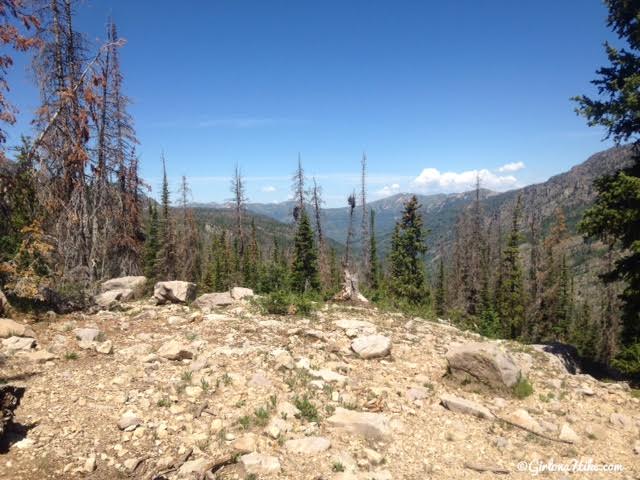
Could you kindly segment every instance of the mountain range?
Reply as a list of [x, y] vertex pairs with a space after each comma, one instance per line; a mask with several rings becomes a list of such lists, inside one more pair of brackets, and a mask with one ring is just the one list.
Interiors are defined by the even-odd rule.
[[[502, 225], [507, 229], [516, 199], [521, 196], [523, 204], [522, 230], [525, 234], [533, 216], [537, 214], [542, 223], [544, 234], [559, 207], [564, 211], [570, 233], [576, 235], [576, 226], [584, 211], [595, 199], [593, 181], [600, 176], [612, 173], [628, 164], [631, 156], [630, 147], [622, 145], [594, 154], [584, 162], [563, 173], [554, 176], [544, 182], [500, 193], [484, 189], [480, 190], [481, 206], [487, 218], [499, 218]], [[475, 197], [475, 190], [461, 193], [423, 195], [415, 194], [420, 203], [432, 256], [436, 252], [447, 248], [453, 238], [456, 222], [461, 212], [471, 204]], [[410, 193], [401, 193], [368, 203], [368, 207], [376, 212], [376, 234], [378, 238], [380, 251], [383, 256], [388, 249], [394, 226], [401, 215], [403, 204], [414, 194]], [[323, 226], [326, 236], [337, 243], [345, 244], [349, 222], [349, 207], [324, 209], [322, 213]], [[250, 213], [261, 219], [268, 218], [282, 225], [292, 223], [293, 200], [277, 203], [249, 203], [246, 207]], [[354, 213], [354, 248], [359, 250], [361, 215], [361, 209], [357, 207]], [[200, 209], [228, 210], [229, 206], [222, 204], [193, 204]]]

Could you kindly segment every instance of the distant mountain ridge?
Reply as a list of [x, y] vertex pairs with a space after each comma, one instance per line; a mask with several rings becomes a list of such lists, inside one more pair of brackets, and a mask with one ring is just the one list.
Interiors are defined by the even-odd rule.
[[[558, 207], [563, 209], [571, 232], [575, 234], [575, 226], [584, 211], [595, 199], [594, 179], [606, 174], [610, 174], [627, 165], [631, 158], [629, 146], [611, 148], [593, 155], [584, 162], [563, 173], [554, 176], [543, 182], [504, 192], [480, 189], [481, 205], [486, 216], [497, 216], [503, 225], [507, 226], [517, 197], [522, 194], [523, 206], [522, 226], [527, 226], [535, 213], [540, 216], [544, 227], [548, 225]], [[446, 249], [453, 238], [455, 225], [460, 213], [472, 203], [475, 197], [475, 190], [466, 192], [446, 194], [442, 193], [426, 195], [415, 194], [421, 204], [426, 229], [428, 229], [428, 244], [432, 255], [442, 249]], [[383, 256], [390, 245], [390, 239], [395, 223], [400, 217], [404, 203], [413, 193], [399, 193], [370, 203], [368, 207], [376, 213], [376, 232], [379, 242], [379, 250]], [[322, 213], [324, 231], [327, 237], [338, 243], [344, 244], [348, 231], [349, 211], [347, 207], [324, 209]], [[247, 203], [247, 211], [263, 218], [268, 218], [282, 224], [290, 224], [293, 219], [292, 214], [294, 202], [290, 200], [278, 203]], [[359, 248], [361, 210], [357, 207], [354, 216], [354, 247]], [[221, 212], [229, 209], [230, 203], [192, 204], [205, 210], [213, 207]]]

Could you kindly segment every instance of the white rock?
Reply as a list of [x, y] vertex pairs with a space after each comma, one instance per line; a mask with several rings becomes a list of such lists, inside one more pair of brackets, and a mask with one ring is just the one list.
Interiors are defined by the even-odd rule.
[[128, 411], [123, 414], [118, 422], [118, 428], [121, 430], [125, 430], [140, 425], [142, 422], [140, 418], [132, 411]]
[[118, 289], [116, 290], [110, 290], [99, 294], [94, 297], [94, 301], [96, 305], [103, 309], [110, 309], [117, 305], [120, 302], [125, 302], [133, 299], [134, 295], [134, 291], [130, 289]]
[[240, 300], [246, 298], [255, 296], [253, 290], [249, 288], [237, 287], [232, 287], [230, 293], [231, 297], [235, 300]]
[[314, 455], [325, 451], [329, 449], [331, 445], [330, 440], [324, 437], [313, 437], [313, 436], [289, 440], [285, 442], [285, 448], [289, 451], [293, 453], [305, 455]]
[[169, 360], [173, 360], [192, 359], [194, 355], [193, 351], [187, 346], [183, 344], [176, 340], [170, 340], [162, 345], [158, 350], [157, 355], [161, 357]]
[[518, 426], [527, 430], [537, 433], [543, 433], [543, 429], [541, 425], [534, 419], [530, 415], [526, 410], [522, 409], [518, 409], [513, 412], [505, 417], [505, 419]]
[[74, 331], [77, 340], [87, 342], [93, 342], [98, 340], [103, 334], [99, 329], [95, 328], [76, 328]]
[[185, 462], [180, 468], [178, 472], [180, 475], [184, 476], [188, 475], [190, 479], [192, 474], [196, 474], [200, 477], [204, 476], [205, 473], [212, 468], [215, 462], [208, 458], [203, 457], [197, 459]]
[[354, 434], [359, 434], [369, 439], [373, 439], [386, 440], [390, 438], [391, 434], [390, 422], [386, 416], [382, 414], [369, 412], [359, 412], [338, 407], [333, 415], [327, 419], [328, 424]]
[[560, 433], [558, 438], [563, 441], [571, 443], [575, 443], [579, 442], [579, 438], [575, 431], [565, 422], [560, 429]]
[[17, 355], [29, 361], [37, 363], [44, 363], [58, 358], [56, 355], [46, 350], [40, 350], [36, 351], [25, 352], [23, 351], [17, 352]]
[[153, 297], [157, 302], [158, 304], [171, 303], [186, 303], [195, 299], [196, 287], [194, 283], [182, 281], [168, 281], [164, 282], [159, 282], [155, 285]]
[[274, 473], [279, 473], [281, 469], [280, 463], [277, 457], [270, 456], [254, 452], [253, 453], [247, 454], [240, 457], [239, 462], [246, 475], [266, 475]]
[[108, 340], [104, 342], [102, 342], [97, 344], [95, 348], [98, 353], [107, 354], [107, 355], [112, 353], [113, 351], [113, 346], [112, 341]]
[[28, 351], [35, 347], [36, 341], [34, 338], [13, 336], [2, 340], [2, 345], [5, 350], [10, 354], [19, 351]]
[[311, 368], [308, 372], [310, 376], [321, 379], [326, 382], [332, 383], [336, 383], [340, 385], [344, 385], [348, 381], [348, 377], [337, 373], [327, 369], [313, 370]]
[[0, 338], [7, 338], [13, 336], [18, 336], [35, 337], [35, 334], [31, 328], [24, 324], [16, 322], [12, 320], [4, 318], [0, 318]]
[[89, 473], [93, 472], [96, 468], [96, 456], [93, 454], [86, 459], [84, 466], [84, 471]]
[[612, 413], [610, 416], [610, 422], [614, 427], [629, 430], [633, 428], [633, 421], [627, 416], [623, 414], [619, 413]]
[[143, 276], [126, 276], [124, 277], [114, 278], [106, 281], [101, 284], [100, 289], [101, 292], [106, 292], [112, 290], [117, 290], [128, 289], [136, 292], [140, 291], [145, 287], [147, 279]]
[[351, 346], [352, 350], [358, 354], [362, 359], [368, 359], [387, 356], [390, 353], [392, 344], [390, 338], [380, 335], [370, 335], [368, 336], [358, 337], [352, 341]]
[[232, 443], [232, 447], [236, 453], [244, 454], [256, 451], [257, 447], [257, 439], [255, 434], [249, 433], [237, 439]]
[[480, 418], [492, 420], [496, 417], [485, 407], [475, 402], [451, 395], [445, 394], [440, 397], [443, 406], [452, 411], [475, 416]]
[[228, 306], [234, 303], [234, 300], [229, 292], [222, 292], [218, 293], [209, 293], [201, 295], [194, 301], [192, 305], [203, 310], [209, 310], [213, 308], [219, 307], [223, 307]]

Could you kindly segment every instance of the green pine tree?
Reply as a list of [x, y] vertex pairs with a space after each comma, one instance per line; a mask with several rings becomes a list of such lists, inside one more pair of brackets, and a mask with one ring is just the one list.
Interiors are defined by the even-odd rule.
[[444, 317], [446, 312], [446, 288], [445, 281], [444, 262], [442, 256], [441, 256], [439, 261], [437, 279], [434, 298], [435, 304], [435, 313], [440, 317]]
[[159, 246], [156, 263], [156, 273], [159, 280], [171, 280], [175, 279], [176, 271], [176, 249], [174, 231], [170, 210], [170, 195], [166, 170], [166, 166], [164, 157], [162, 157], [163, 167], [163, 175], [161, 199], [161, 215], [159, 221], [158, 236], [159, 242]]
[[525, 319], [525, 294], [523, 280], [523, 274], [520, 259], [519, 246], [521, 239], [519, 231], [519, 224], [522, 207], [522, 200], [519, 195], [514, 210], [512, 220], [512, 225], [502, 257], [502, 275], [497, 296], [498, 314], [502, 324], [502, 331], [510, 338], [518, 338], [521, 334]]
[[427, 250], [423, 225], [422, 217], [419, 211], [420, 205], [415, 195], [404, 205], [402, 217], [396, 224], [393, 235], [390, 256], [389, 290], [392, 295], [399, 300], [408, 302], [415, 305], [428, 303], [429, 297], [429, 291], [427, 287], [424, 260], [424, 256]]
[[580, 228], [586, 236], [600, 239], [622, 254], [613, 267], [603, 278], [606, 282], [621, 281], [626, 285], [621, 295], [623, 328], [621, 339], [623, 350], [619, 367], [630, 373], [640, 373], [640, 326], [640, 124], [637, 120], [640, 115], [640, 104], [638, 100], [638, 85], [640, 81], [640, 36], [638, 25], [640, 14], [640, 5], [637, 1], [605, 0], [609, 10], [607, 24], [626, 46], [620, 49], [607, 42], [605, 47], [610, 65], [598, 70], [598, 78], [592, 81], [600, 93], [600, 98], [593, 99], [583, 95], [575, 98], [579, 105], [576, 111], [586, 118], [590, 126], [604, 126], [607, 130], [607, 136], [619, 144], [633, 140], [633, 165], [614, 174], [602, 177], [595, 182], [597, 197], [595, 203], [584, 215]]
[[144, 274], [151, 283], [157, 279], [157, 272], [156, 265], [159, 248], [159, 225], [158, 210], [151, 201], [149, 204], [145, 239], [143, 256], [144, 270]]
[[380, 266], [377, 251], [377, 241], [375, 235], [375, 212], [372, 208], [370, 211], [370, 223], [369, 227], [370, 231], [369, 237], [370, 243], [368, 252], [370, 257], [368, 263], [369, 267], [368, 278], [369, 286], [372, 291], [377, 291], [379, 288]]
[[311, 227], [306, 211], [303, 207], [299, 215], [298, 228], [294, 240], [294, 255], [292, 267], [291, 279], [292, 289], [299, 293], [304, 293], [308, 291], [318, 291], [320, 287], [318, 268], [318, 255], [316, 249], [314, 238], [314, 233]]

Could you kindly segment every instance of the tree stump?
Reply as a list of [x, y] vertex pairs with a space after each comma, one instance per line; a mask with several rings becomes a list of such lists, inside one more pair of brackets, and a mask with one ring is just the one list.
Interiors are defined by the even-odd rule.
[[350, 272], [346, 268], [344, 271], [344, 279], [342, 289], [334, 296], [334, 300], [339, 301], [351, 301], [364, 303], [368, 303], [368, 301], [360, 292], [358, 286], [358, 279], [356, 274]]
[[25, 390], [24, 388], [7, 385], [3, 386], [0, 386], [0, 439], [8, 431], [13, 421], [15, 409], [19, 406], [21, 398], [24, 394]]

